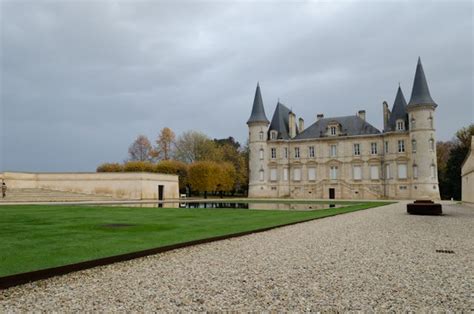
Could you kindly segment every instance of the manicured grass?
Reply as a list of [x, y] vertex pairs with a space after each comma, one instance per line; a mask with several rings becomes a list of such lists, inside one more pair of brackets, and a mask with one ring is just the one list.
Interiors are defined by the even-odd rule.
[[[285, 211], [222, 209], [182, 209], [60, 205], [28, 205], [0, 206], [0, 276], [8, 275], [58, 266], [136, 251], [200, 239], [269, 227], [294, 222], [340, 214], [387, 204], [379, 202], [352, 204], [344, 207], [310, 211]], [[115, 228], [103, 227], [107, 224], [129, 224], [134, 226]]]

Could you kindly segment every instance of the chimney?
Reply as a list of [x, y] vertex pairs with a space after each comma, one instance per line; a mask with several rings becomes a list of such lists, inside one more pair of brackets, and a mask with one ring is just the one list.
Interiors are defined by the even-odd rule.
[[389, 126], [388, 127], [388, 123], [390, 118], [390, 111], [388, 107], [388, 105], [386, 101], [384, 101], [383, 104], [383, 122], [384, 130], [387, 130]]
[[364, 110], [360, 110], [358, 111], [358, 115], [362, 120], [366, 120], [366, 111]]
[[304, 128], [304, 119], [300, 117], [299, 120], [298, 130], [299, 132], [303, 132]]
[[317, 114], [317, 121], [318, 121], [324, 118], [324, 114]]
[[289, 115], [289, 134], [290, 138], [294, 138], [296, 135], [296, 117], [294, 113], [292, 112], [290, 112]]

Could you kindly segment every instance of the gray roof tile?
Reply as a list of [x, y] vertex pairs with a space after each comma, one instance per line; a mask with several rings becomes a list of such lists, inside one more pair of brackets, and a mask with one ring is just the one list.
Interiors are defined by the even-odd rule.
[[262, 98], [259, 84], [257, 82], [257, 86], [255, 94], [251, 115], [247, 122], [247, 124], [257, 122], [264, 122], [269, 123], [269, 122], [265, 114], [265, 112]]
[[363, 135], [376, 134], [382, 133], [376, 128], [366, 121], [362, 119], [359, 116], [355, 115], [353, 116], [348, 116], [328, 118], [324, 118], [317, 121], [313, 124], [307, 128], [301, 133], [294, 138], [297, 139], [307, 139], [327, 137], [327, 128], [330, 123], [334, 121], [340, 124], [341, 128], [342, 135], [347, 136]]
[[423, 105], [428, 104], [432, 105], [437, 106], [437, 105], [433, 100], [430, 94], [423, 68], [420, 57], [418, 60], [412, 91], [411, 98], [409, 102], [408, 106]]

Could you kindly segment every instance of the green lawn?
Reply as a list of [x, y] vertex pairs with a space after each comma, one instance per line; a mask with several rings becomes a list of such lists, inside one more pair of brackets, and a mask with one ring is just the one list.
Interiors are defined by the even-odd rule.
[[[370, 202], [329, 209], [310, 211], [279, 211], [257, 210], [215, 209], [181, 209], [60, 205], [26, 205], [0, 206], [0, 276], [3, 276], [73, 263], [173, 244], [279, 225], [287, 223], [339, 214], [388, 204], [377, 202]], [[118, 224], [131, 224], [135, 226], [117, 228], [103, 227], [104, 224]]]

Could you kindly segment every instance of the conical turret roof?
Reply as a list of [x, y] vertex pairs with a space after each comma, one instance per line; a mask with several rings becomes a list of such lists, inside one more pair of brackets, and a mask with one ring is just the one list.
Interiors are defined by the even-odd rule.
[[431, 97], [426, 79], [420, 57], [419, 56], [414, 80], [412, 92], [410, 101], [408, 106], [423, 105], [427, 104], [437, 106]]
[[273, 115], [271, 123], [269, 127], [269, 131], [278, 131], [277, 139], [290, 139], [289, 132], [289, 115], [291, 111], [289, 108], [279, 102], [278, 102]]
[[259, 84], [257, 82], [257, 86], [255, 94], [251, 115], [247, 122], [247, 124], [257, 122], [264, 122], [268, 124], [269, 122], [265, 114], [265, 112]]
[[391, 112], [387, 130], [385, 131], [395, 130], [396, 126], [396, 121], [400, 119], [401, 119], [405, 121], [405, 125], [408, 125], [408, 118], [406, 109], [407, 105], [404, 95], [400, 86], [399, 85], [397, 92]]

